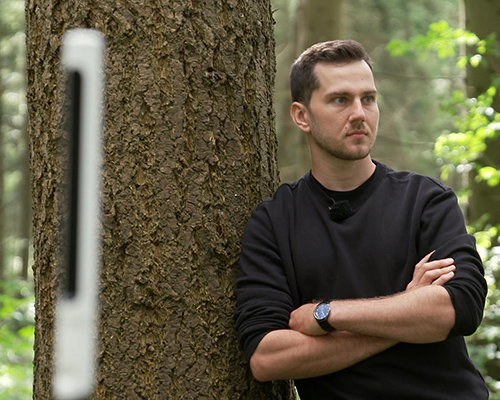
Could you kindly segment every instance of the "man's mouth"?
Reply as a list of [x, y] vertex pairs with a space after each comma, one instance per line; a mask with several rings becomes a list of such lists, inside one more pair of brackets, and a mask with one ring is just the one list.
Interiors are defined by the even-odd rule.
[[359, 130], [353, 130], [348, 132], [347, 135], [347, 136], [352, 137], [357, 137], [366, 136], [368, 135], [367, 131], [358, 129]]

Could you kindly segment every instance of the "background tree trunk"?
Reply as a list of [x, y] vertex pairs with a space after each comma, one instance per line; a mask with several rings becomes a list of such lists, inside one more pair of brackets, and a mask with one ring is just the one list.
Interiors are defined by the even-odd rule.
[[[5, 221], [5, 206], [4, 183], [4, 175], [5, 171], [4, 160], [3, 147], [4, 135], [0, 131], [0, 221]], [[0, 282], [3, 282], [5, 278], [5, 271], [6, 269], [4, 249], [5, 239], [5, 233], [4, 224], [0, 222]], [[3, 95], [3, 88], [0, 82], [0, 96]], [[0, 115], [1, 117], [2, 105], [0, 101]]]
[[235, 336], [232, 314], [234, 309], [233, 285], [238, 263], [240, 235], [251, 210], [262, 198], [271, 195], [277, 184], [276, 144], [272, 98], [275, 65], [272, 15], [268, 1], [126, 1], [53, 2], [46, 0], [27, 0], [28, 85], [34, 224], [36, 316], [34, 399], [49, 399], [52, 356], [53, 300], [56, 283], [58, 214], [62, 205], [55, 194], [60, 184], [61, 166], [57, 154], [61, 115], [58, 71], [60, 38], [68, 28], [87, 27], [101, 30], [108, 37], [107, 66], [107, 91], [103, 212], [103, 262], [101, 296], [100, 352], [95, 399], [292, 399], [293, 391], [289, 382], [261, 385], [252, 379]]
[[315, 43], [338, 39], [341, 39], [345, 33], [344, 30], [345, 19], [344, 10], [344, 0], [335, 0], [326, 2], [323, 0], [299, 0], [298, 4], [297, 15], [298, 49], [298, 56], [306, 49]]
[[290, 68], [297, 56], [297, 20], [295, 3], [288, 0], [273, 0], [273, 6], [276, 10], [274, 15], [276, 20], [275, 36], [276, 38], [276, 52], [277, 68], [275, 88], [276, 128], [279, 142], [278, 155], [280, 178], [282, 182], [288, 182], [296, 180], [300, 176], [298, 155], [300, 145], [301, 133], [295, 126], [290, 116], [290, 108], [291, 100], [289, 78], [289, 74]]
[[345, 17], [344, 12], [344, 0], [338, 0], [326, 1], [322, 0], [298, 0], [295, 18], [291, 18], [290, 22], [296, 29], [290, 29], [290, 33], [282, 35], [288, 37], [287, 47], [283, 49], [282, 57], [278, 57], [278, 68], [276, 89], [278, 106], [277, 113], [280, 136], [280, 151], [279, 156], [281, 177], [282, 181], [287, 182], [296, 180], [311, 168], [311, 164], [307, 136], [294, 125], [289, 115], [291, 100], [288, 76], [291, 66], [296, 58], [306, 49], [313, 44], [321, 42], [343, 38]]
[[[466, 29], [475, 33], [483, 40], [493, 32], [500, 38], [500, 26], [498, 22], [500, 17], [500, 2], [488, 0], [465, 0]], [[471, 179], [471, 187], [473, 194], [469, 201], [468, 216], [470, 222], [474, 222], [484, 214], [490, 214], [486, 222], [493, 225], [500, 225], [500, 185], [493, 187], [488, 186], [485, 181], [479, 182], [475, 179]], [[485, 61], [476, 68], [468, 67], [466, 81], [469, 96], [474, 97], [486, 91], [491, 84], [493, 74], [500, 77], [500, 56], [493, 54], [485, 54]], [[478, 162], [483, 166], [492, 166], [500, 169], [500, 138], [497, 134], [497, 137], [488, 141], [486, 150]], [[497, 94], [492, 107], [500, 113], [500, 93]]]

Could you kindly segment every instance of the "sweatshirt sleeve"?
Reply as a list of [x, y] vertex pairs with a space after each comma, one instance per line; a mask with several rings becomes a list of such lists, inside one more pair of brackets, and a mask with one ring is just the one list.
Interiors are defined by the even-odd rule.
[[242, 245], [240, 259], [240, 270], [237, 280], [235, 293], [237, 302], [235, 313], [236, 326], [240, 343], [245, 352], [248, 361], [260, 341], [268, 332], [280, 329], [288, 329], [290, 314], [293, 309], [293, 303], [273, 229], [266, 207], [261, 204], [253, 212], [245, 228], [242, 239]]
[[450, 333], [449, 337], [468, 335], [472, 334], [481, 323], [487, 291], [487, 286], [484, 276], [484, 271], [481, 259], [476, 249], [475, 238], [467, 233], [462, 212], [458, 205], [456, 196], [451, 189], [436, 185], [439, 189], [437, 194], [431, 197], [424, 210], [421, 222], [420, 248], [424, 251], [435, 251], [431, 258], [435, 260], [450, 257], [454, 259], [456, 268], [455, 275], [449, 282], [444, 285], [448, 292], [455, 310], [455, 324]]

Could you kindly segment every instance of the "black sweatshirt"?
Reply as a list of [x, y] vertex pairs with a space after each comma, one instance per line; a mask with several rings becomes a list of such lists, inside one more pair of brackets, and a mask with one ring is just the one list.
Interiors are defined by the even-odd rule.
[[[322, 187], [310, 173], [294, 183], [281, 185], [273, 198], [262, 202], [253, 212], [246, 226], [242, 240], [241, 267], [236, 289], [237, 305], [235, 316], [240, 341], [248, 361], [261, 339], [270, 331], [288, 328], [290, 312], [303, 304], [320, 300], [367, 298], [389, 295], [404, 291], [412, 277], [415, 265], [427, 254], [435, 250], [432, 259], [453, 258], [456, 266], [455, 277], [445, 285], [451, 297], [456, 316], [455, 325], [446, 341], [430, 344], [414, 344], [402, 343], [340, 372], [316, 378], [295, 381], [302, 400], [319, 399], [355, 399], [394, 400], [425, 399], [481, 400], [489, 398], [483, 379], [468, 356], [463, 336], [473, 333], [481, 322], [487, 289], [481, 260], [476, 250], [474, 237], [467, 234], [462, 214], [453, 191], [434, 179], [414, 173], [397, 172], [375, 161], [377, 168], [371, 178], [355, 190], [348, 192], [331, 192]], [[332, 219], [330, 208], [335, 204], [350, 204], [350, 215]]]

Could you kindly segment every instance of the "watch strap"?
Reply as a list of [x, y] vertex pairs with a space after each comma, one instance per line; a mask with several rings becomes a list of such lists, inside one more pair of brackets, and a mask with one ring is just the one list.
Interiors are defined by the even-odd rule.
[[332, 326], [331, 326], [327, 320], [317, 320], [318, 323], [322, 329], [328, 332], [334, 331], [336, 329]]

